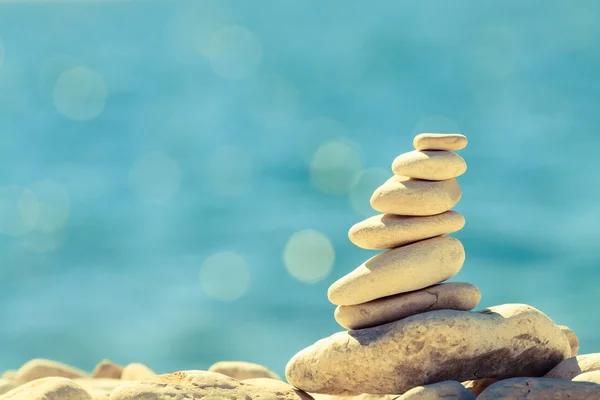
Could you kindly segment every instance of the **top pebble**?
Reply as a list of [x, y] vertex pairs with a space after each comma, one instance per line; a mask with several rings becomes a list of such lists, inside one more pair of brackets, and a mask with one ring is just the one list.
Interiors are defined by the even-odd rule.
[[468, 141], [465, 135], [459, 134], [426, 133], [422, 133], [415, 136], [413, 143], [416, 150], [442, 150], [451, 151], [464, 149], [467, 145]]

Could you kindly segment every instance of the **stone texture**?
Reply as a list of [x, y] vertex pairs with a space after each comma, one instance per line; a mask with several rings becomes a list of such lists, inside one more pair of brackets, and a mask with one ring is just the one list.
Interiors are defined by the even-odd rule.
[[2, 374], [1, 378], [5, 379], [12, 380], [16, 379], [17, 370], [7, 370]]
[[569, 327], [562, 325], [558, 326], [565, 335], [566, 336], [570, 343], [571, 349], [571, 357], [573, 357], [577, 355], [579, 350], [579, 343], [578, 339], [576, 335]]
[[447, 151], [460, 150], [466, 147], [468, 143], [467, 139], [463, 134], [435, 133], [422, 133], [415, 136], [413, 142], [414, 148], [421, 151], [426, 150], [445, 150]]
[[96, 366], [92, 374], [92, 378], [105, 378], [120, 379], [123, 369], [123, 367], [109, 360], [101, 360]]
[[35, 380], [40, 378], [51, 377], [78, 378], [87, 377], [88, 374], [80, 370], [65, 364], [55, 361], [44, 359], [32, 359], [23, 365], [16, 373], [14, 379], [20, 383], [24, 383]]
[[380, 250], [399, 247], [411, 243], [426, 239], [459, 231], [465, 226], [465, 219], [462, 214], [454, 211], [448, 211], [440, 214], [429, 216], [405, 216], [390, 214], [379, 214], [362, 221], [351, 227], [348, 234], [350, 241], [359, 247], [367, 249]]
[[451, 282], [432, 286], [416, 291], [382, 298], [364, 303], [350, 306], [338, 306], [334, 314], [336, 321], [343, 327], [347, 329], [362, 329], [396, 321], [413, 315], [435, 310], [446, 309], [469, 311], [476, 307], [482, 297], [478, 288], [473, 284], [461, 282]]
[[193, 371], [182, 371], [171, 374], [160, 375], [148, 380], [137, 382], [125, 383], [118, 387], [111, 393], [110, 400], [178, 400], [182, 399], [231, 400], [249, 399], [256, 400], [312, 400], [311, 396], [280, 381], [268, 379], [270, 382], [259, 384], [255, 382], [248, 383], [238, 381], [225, 375], [213, 372], [191, 370]]
[[546, 374], [545, 377], [549, 378], [570, 380], [581, 373], [600, 370], [600, 353], [590, 353], [592, 354], [587, 354], [569, 358], [563, 361]]
[[500, 381], [490, 386], [479, 395], [478, 400], [520, 400], [524, 399], [531, 400], [596, 400], [600, 398], [600, 385], [587, 382], [576, 382], [544, 378], [527, 378], [520, 377]]
[[463, 382], [462, 383], [463, 386], [470, 391], [476, 396], [483, 392], [486, 388], [495, 383], [499, 381], [498, 379], [494, 378], [480, 378], [482, 379], [471, 380]]
[[84, 389], [91, 395], [93, 400], [104, 400], [109, 399], [110, 394], [115, 388], [123, 383], [123, 381], [119, 379], [109, 378], [80, 378], [72, 380]]
[[48, 377], [34, 380], [24, 384], [0, 396], [0, 400], [92, 400], [92, 396], [80, 386], [70, 379], [62, 377]]
[[321, 340], [296, 354], [286, 365], [286, 380], [294, 386], [311, 393], [340, 394], [374, 393], [378, 394], [403, 393], [415, 387], [447, 380], [465, 381], [484, 377], [505, 378], [517, 376], [542, 376], [571, 353], [569, 343], [558, 327], [544, 314], [531, 306], [520, 304], [507, 304], [476, 312], [448, 310], [439, 310], [409, 317], [400, 321], [362, 330], [340, 332]]
[[267, 378], [254, 378], [252, 379], [247, 379], [243, 381], [243, 384], [249, 385], [253, 385], [262, 390], [266, 390], [275, 393], [283, 393], [284, 398], [309, 400], [314, 399], [310, 395], [302, 391], [295, 388], [284, 382], [279, 379]]
[[330, 286], [328, 292], [328, 298], [335, 305], [352, 305], [364, 303], [379, 298], [421, 289], [439, 283], [456, 275], [463, 265], [465, 258], [464, 248], [458, 239], [445, 236], [440, 236], [386, 251], [371, 258], [351, 272], [339, 279]]
[[586, 372], [578, 375], [571, 380], [573, 381], [590, 382], [598, 384], [600, 384], [600, 370], [596, 370], [594, 371]]
[[235, 379], [240, 380], [259, 378], [281, 379], [278, 375], [262, 365], [249, 362], [239, 361], [222, 361], [216, 363], [209, 367], [208, 371], [224, 374]]
[[124, 367], [121, 376], [121, 380], [141, 380], [151, 378], [158, 375], [144, 364], [138, 363], [130, 363]]
[[455, 178], [465, 173], [467, 169], [467, 165], [465, 161], [462, 157], [455, 153], [447, 151], [411, 151], [400, 155], [393, 161], [392, 168], [395, 175], [398, 175], [427, 180], [445, 180]]
[[17, 387], [17, 384], [14, 382], [10, 380], [4, 379], [0, 379], [0, 395], [5, 393]]
[[455, 381], [443, 381], [441, 382], [424, 386], [419, 386], [414, 388], [397, 398], [397, 400], [475, 400], [475, 396], [460, 383]]
[[460, 187], [456, 179], [451, 179], [440, 181], [431, 181], [416, 179], [395, 175], [375, 190], [370, 200], [370, 204], [374, 210], [384, 213], [413, 216], [425, 216], [439, 214], [449, 210], [457, 204], [461, 198], [462, 192]]

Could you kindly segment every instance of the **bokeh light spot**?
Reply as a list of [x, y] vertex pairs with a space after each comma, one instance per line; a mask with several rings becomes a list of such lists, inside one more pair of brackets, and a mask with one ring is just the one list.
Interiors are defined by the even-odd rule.
[[329, 274], [333, 266], [335, 259], [335, 252], [332, 244], [328, 237], [322, 233], [311, 229], [306, 229], [294, 233], [288, 240], [283, 253], [283, 260], [286, 268], [293, 277], [303, 282], [314, 283], [326, 278]]
[[236, 253], [232, 252], [221, 252], [210, 255], [204, 262], [201, 267], [199, 277], [202, 290], [209, 298], [220, 301], [232, 301], [241, 297], [246, 291], [249, 285], [250, 279], [250, 271], [244, 259]]
[[231, 146], [224, 146], [219, 148], [215, 149], [209, 161], [208, 168], [209, 179], [216, 195], [224, 197], [234, 197], [246, 194], [251, 190], [260, 174], [260, 167], [252, 157], [249, 150]]
[[35, 183], [30, 186], [31, 190], [35, 193], [39, 208], [39, 213], [35, 226], [36, 230], [44, 232], [52, 232], [62, 227], [65, 223], [69, 215], [70, 207], [70, 201], [68, 193], [65, 188], [55, 182], [48, 180], [43, 180]]
[[336, 140], [327, 142], [320, 146], [314, 154], [310, 166], [310, 176], [311, 182], [316, 189], [323, 193], [331, 195], [344, 195], [348, 194], [352, 186], [355, 175], [363, 168], [363, 160], [362, 155], [358, 146], [347, 140]]
[[54, 91], [55, 86], [61, 74], [67, 70], [80, 66], [84, 66], [84, 62], [80, 59], [74, 56], [67, 54], [56, 54], [44, 60], [40, 73], [39, 80], [40, 90], [44, 95], [52, 96]]
[[20, 239], [19, 245], [26, 251], [37, 253], [49, 253], [58, 249], [62, 244], [63, 237], [55, 232], [49, 233], [32, 231]]
[[31, 231], [35, 226], [40, 212], [38, 203], [35, 194], [32, 190], [15, 185], [0, 187], [0, 232], [10, 236], [21, 236]]
[[367, 217], [377, 214], [377, 212], [370, 207], [370, 199], [374, 191], [388, 179], [389, 179], [391, 175], [390, 171], [380, 168], [370, 168], [359, 172], [356, 175], [349, 194], [349, 200], [351, 208], [360, 215]]
[[164, 204], [173, 198], [179, 189], [181, 180], [181, 172], [178, 163], [168, 156], [161, 152], [156, 151], [142, 155], [135, 163], [130, 171], [129, 176], [132, 187], [136, 194], [145, 201], [156, 204]]
[[458, 125], [455, 121], [447, 117], [440, 115], [433, 115], [420, 119], [415, 125], [411, 134], [416, 135], [422, 133], [461, 133], [460, 127]]
[[306, 122], [301, 126], [296, 147], [300, 157], [308, 163], [312, 158], [319, 146], [328, 141], [345, 137], [347, 134], [345, 127], [338, 121], [329, 117], [319, 117]]
[[262, 48], [259, 40], [251, 31], [244, 27], [236, 25], [232, 25], [221, 28], [212, 35], [206, 54], [210, 61], [214, 72], [223, 77], [236, 80], [241, 79], [246, 79], [254, 75], [260, 64], [262, 56]]
[[298, 113], [299, 101], [299, 92], [297, 88], [291, 81], [280, 75], [274, 74], [261, 77], [258, 81], [258, 85], [254, 92], [249, 105], [251, 115], [260, 123], [267, 128], [272, 129], [277, 133], [281, 133], [281, 129], [286, 129], [293, 123]]
[[108, 93], [104, 79], [99, 73], [83, 66], [78, 66], [68, 69], [61, 73], [55, 84], [53, 94], [54, 104], [60, 113], [68, 118], [79, 121], [86, 121], [96, 118], [104, 109]]

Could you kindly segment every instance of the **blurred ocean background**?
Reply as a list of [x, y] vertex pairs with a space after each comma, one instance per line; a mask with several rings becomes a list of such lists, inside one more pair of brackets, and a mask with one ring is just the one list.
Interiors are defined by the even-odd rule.
[[16, 368], [33, 357], [51, 358], [89, 370], [103, 357], [119, 363], [142, 362], [160, 373], [186, 369], [202, 369], [219, 360], [243, 360], [261, 363], [281, 374], [292, 354], [339, 329], [326, 296], [328, 285], [376, 253], [354, 247], [347, 238], [348, 228], [373, 213], [369, 206], [370, 193], [391, 175], [391, 163], [398, 154], [412, 150], [412, 137], [419, 132], [462, 132], [471, 140], [462, 154], [470, 168], [460, 179], [464, 197], [455, 209], [466, 215], [467, 227], [456, 235], [465, 245], [468, 260], [454, 280], [474, 282], [484, 294], [479, 308], [506, 303], [529, 303], [578, 333], [582, 353], [600, 351], [600, 180], [600, 23], [600, 2], [589, 0], [470, 1], [446, 0], [372, 2], [333, 0], [44, 1], [0, 0], [0, 319], [0, 369]]

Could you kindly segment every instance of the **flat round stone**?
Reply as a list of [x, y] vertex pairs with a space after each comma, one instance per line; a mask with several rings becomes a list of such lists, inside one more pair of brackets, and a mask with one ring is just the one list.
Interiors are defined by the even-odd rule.
[[430, 181], [410, 178], [408, 177], [395, 175], [389, 179], [374, 192], [370, 200], [371, 207], [379, 212], [402, 215], [415, 216], [423, 216], [439, 214], [449, 210], [456, 205], [462, 196], [462, 192], [455, 178], [441, 181]]
[[328, 299], [335, 305], [352, 305], [359, 304], [387, 296], [418, 290], [439, 283], [456, 275], [463, 265], [465, 258], [465, 253], [462, 243], [457, 239], [446, 236], [438, 236], [384, 252], [377, 255], [368, 260], [351, 272], [337, 280], [328, 288]]
[[400, 155], [393, 161], [392, 168], [394, 174], [415, 178], [427, 180], [444, 180], [457, 177], [465, 173], [467, 169], [467, 165], [464, 159], [457, 154], [449, 151], [411, 151]]
[[338, 306], [334, 314], [336, 321], [343, 327], [347, 329], [361, 329], [380, 325], [396, 321], [416, 314], [443, 309], [451, 309], [465, 311], [469, 311], [476, 307], [482, 297], [478, 288], [473, 284], [461, 282], [451, 282], [436, 285], [412, 292], [382, 298], [361, 304], [346, 306]]
[[446, 212], [430, 216], [406, 216], [391, 214], [379, 214], [364, 220], [351, 227], [348, 234], [350, 241], [359, 247], [366, 249], [378, 250], [394, 248], [425, 239], [456, 232], [464, 227], [465, 220], [462, 214], [454, 211], [446, 211]]
[[416, 136], [413, 141], [414, 146], [416, 150], [445, 150], [447, 151], [460, 150], [466, 147], [468, 143], [467, 137], [461, 134], [435, 133], [423, 133]]

